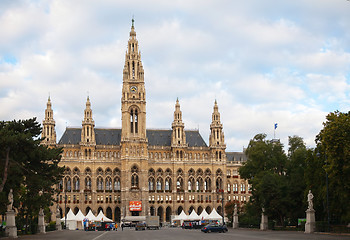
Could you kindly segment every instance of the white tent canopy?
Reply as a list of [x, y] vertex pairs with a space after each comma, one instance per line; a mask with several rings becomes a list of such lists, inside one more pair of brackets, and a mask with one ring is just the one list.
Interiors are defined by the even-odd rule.
[[96, 216], [92, 213], [91, 208], [86, 216], [86, 218], [90, 221], [99, 221]]
[[182, 213], [181, 211], [180, 215], [175, 216], [172, 220], [173, 222], [176, 221], [180, 221], [180, 224], [181, 226], [184, 220], [187, 220], [188, 217], [182, 209]]
[[83, 213], [82, 213], [80, 209], [79, 210], [77, 214], [76, 213], [75, 219], [78, 221], [83, 221], [85, 217]]
[[66, 222], [67, 226], [68, 229], [71, 230], [75, 230], [77, 227], [77, 222], [76, 217], [73, 212], [72, 209], [70, 209], [66, 216], [60, 220]]
[[214, 207], [212, 211], [206, 219], [207, 220], [215, 220], [222, 221], [222, 216], [218, 214], [216, 210], [215, 209]]
[[195, 221], [196, 221], [200, 220], [199, 216], [197, 214], [194, 209], [193, 209], [191, 213], [187, 218], [186, 220]]
[[206, 220], [209, 215], [204, 208], [203, 210], [199, 216], [200, 220]]
[[68, 220], [66, 221], [71, 220], [75, 220], [75, 215], [72, 210], [73, 209], [70, 209], [65, 217], [64, 217], [60, 220], [63, 221]]
[[97, 216], [96, 219], [97, 217], [98, 221], [105, 222], [113, 222], [113, 220], [108, 218], [103, 214], [102, 209]]
[[81, 211], [80, 208], [78, 212], [75, 217], [75, 218], [77, 222], [77, 228], [79, 229], [83, 229], [83, 221], [85, 217]]

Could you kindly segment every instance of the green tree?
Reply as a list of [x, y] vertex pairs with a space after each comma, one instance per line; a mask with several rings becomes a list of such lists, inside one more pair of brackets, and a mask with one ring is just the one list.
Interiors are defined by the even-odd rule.
[[41, 129], [40, 125], [35, 118], [26, 120], [0, 121], [0, 173], [2, 173], [0, 179], [0, 211], [3, 215], [6, 210], [6, 205], [8, 204], [7, 197], [9, 190], [13, 188], [14, 196], [14, 207], [18, 209], [19, 222], [30, 224], [37, 215], [40, 208], [49, 207], [52, 203], [55, 190], [53, 186], [58, 183], [62, 176], [64, 168], [58, 166], [62, 150], [57, 148], [49, 148], [40, 144], [43, 139], [40, 138]]
[[280, 225], [291, 224], [296, 225], [298, 218], [305, 216], [305, 210], [306, 200], [305, 196], [306, 190], [305, 173], [305, 169], [307, 165], [307, 159], [314, 154], [312, 150], [306, 148], [305, 144], [302, 138], [297, 136], [289, 137], [289, 142], [288, 155], [286, 155], [283, 149], [283, 145], [279, 141], [271, 140], [266, 140], [266, 134], [257, 134], [250, 142], [246, 152], [248, 159], [246, 163], [240, 168], [240, 174], [243, 179], [248, 179], [252, 186], [251, 208], [261, 209], [263, 206], [270, 219], [274, 220]]
[[286, 170], [287, 158], [283, 150], [283, 145], [278, 141], [274, 141], [266, 140], [266, 134], [257, 134], [250, 142], [246, 151], [248, 158], [247, 162], [241, 167], [239, 171], [242, 178], [248, 179], [250, 184], [252, 184], [252, 194], [251, 201], [258, 209], [265, 208], [265, 211], [271, 218], [276, 220], [280, 225], [284, 225], [284, 220], [287, 213], [288, 200], [287, 185], [285, 174]]
[[[346, 113], [335, 111], [336, 112], [329, 113], [326, 118], [326, 122], [323, 123], [324, 127], [316, 137], [317, 149], [319, 153], [319, 161], [323, 163], [323, 167], [328, 175], [329, 189], [329, 210], [332, 216], [333, 221], [341, 223], [350, 223], [350, 203], [349, 205], [350, 197], [350, 112]], [[325, 200], [325, 194], [323, 198]]]

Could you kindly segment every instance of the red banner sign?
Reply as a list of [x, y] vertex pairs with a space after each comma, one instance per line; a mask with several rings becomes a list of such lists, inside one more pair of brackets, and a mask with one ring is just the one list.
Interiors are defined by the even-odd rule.
[[130, 201], [129, 204], [129, 210], [132, 211], [142, 211], [142, 205], [141, 201]]

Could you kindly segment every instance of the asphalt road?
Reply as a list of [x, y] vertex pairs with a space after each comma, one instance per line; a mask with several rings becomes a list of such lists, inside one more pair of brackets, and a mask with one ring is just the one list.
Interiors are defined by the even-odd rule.
[[19, 239], [28, 240], [38, 240], [42, 239], [49, 240], [64, 240], [68, 239], [77, 240], [113, 240], [117, 239], [126, 240], [146, 240], [150, 239], [155, 240], [184, 240], [188, 239], [205, 240], [213, 239], [217, 240], [224, 239], [257, 240], [255, 239], [274, 240], [281, 239], [286, 240], [290, 240], [294, 239], [301, 240], [305, 239], [310, 240], [315, 239], [319, 240], [336, 239], [350, 239], [350, 235], [326, 234], [322, 233], [306, 234], [302, 232], [286, 231], [265, 231], [246, 229], [231, 229], [230, 227], [228, 233], [203, 233], [199, 230], [184, 230], [180, 228], [163, 228], [159, 230], [155, 230], [135, 231], [134, 229], [124, 228], [124, 232], [119, 229], [117, 231], [113, 231], [87, 232], [79, 230], [75, 231], [65, 230], [61, 231], [49, 232], [45, 234], [38, 234], [30, 236], [20, 236]]

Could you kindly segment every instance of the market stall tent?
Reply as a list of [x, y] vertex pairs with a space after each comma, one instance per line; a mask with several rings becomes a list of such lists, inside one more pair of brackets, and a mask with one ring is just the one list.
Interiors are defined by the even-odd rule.
[[103, 214], [102, 209], [97, 216], [96, 219], [97, 217], [98, 221], [105, 222], [113, 222], [113, 220], [108, 218]]
[[70, 230], [76, 230], [77, 226], [77, 221], [75, 216], [72, 210], [73, 209], [70, 209], [65, 218], [64, 216], [61, 220], [62, 221], [65, 223], [66, 223], [66, 228]]
[[79, 229], [83, 229], [83, 221], [85, 217], [81, 211], [80, 208], [78, 212], [75, 217], [75, 218], [77, 222], [77, 228]]
[[214, 221], [216, 220], [217, 221], [221, 223], [222, 223], [222, 216], [218, 214], [216, 210], [215, 209], [214, 207], [212, 211], [207, 218], [204, 220]]

